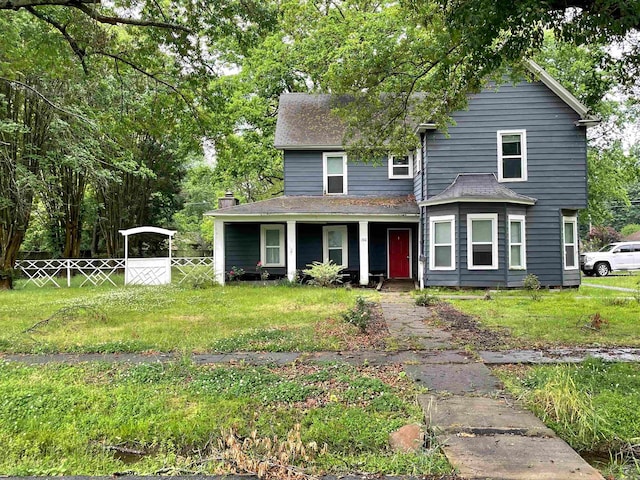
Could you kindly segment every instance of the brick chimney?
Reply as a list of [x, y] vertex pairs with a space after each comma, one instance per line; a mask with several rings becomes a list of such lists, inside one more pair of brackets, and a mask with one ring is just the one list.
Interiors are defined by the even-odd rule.
[[218, 209], [223, 209], [227, 208], [232, 207], [239, 204], [239, 200], [235, 198], [232, 192], [228, 190], [225, 194], [225, 196], [218, 199]]

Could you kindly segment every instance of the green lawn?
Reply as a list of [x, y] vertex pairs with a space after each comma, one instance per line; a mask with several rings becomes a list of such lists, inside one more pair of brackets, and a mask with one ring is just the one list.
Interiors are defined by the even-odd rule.
[[640, 284], [640, 272], [635, 271], [633, 272], [615, 272], [606, 277], [591, 277], [583, 276], [582, 280], [583, 284], [588, 284], [603, 285], [627, 288], [632, 289], [638, 289]]
[[640, 415], [640, 364], [608, 363], [597, 360], [590, 360], [582, 364], [570, 366], [565, 365], [529, 367], [505, 367], [496, 370], [508, 389], [574, 448], [596, 463], [605, 475], [612, 474], [612, 478], [627, 479], [640, 478]]
[[[506, 329], [520, 346], [551, 345], [575, 345], [640, 346], [640, 303], [634, 299], [619, 299], [611, 295], [611, 291], [589, 289], [590, 296], [585, 296], [586, 288], [551, 292], [543, 292], [539, 300], [532, 300], [523, 290], [518, 297], [497, 294], [492, 296], [492, 300], [469, 300], [455, 299], [447, 300], [456, 308], [477, 318], [483, 326], [490, 328]], [[589, 328], [596, 313], [608, 322], [599, 329]]]
[[422, 413], [415, 400], [418, 389], [401, 371], [399, 366], [354, 368], [346, 365], [267, 367], [195, 366], [187, 360], [167, 365], [156, 364], [132, 366], [95, 363], [76, 366], [51, 365], [34, 367], [0, 362], [0, 475], [109, 475], [117, 472], [154, 473], [227, 473], [236, 468], [241, 472], [252, 469], [251, 462], [301, 467], [310, 472], [350, 472], [357, 471], [394, 474], [446, 473], [451, 470], [443, 456], [434, 449], [418, 454], [396, 454], [389, 450], [388, 434], [407, 423], [422, 422]]
[[[334, 333], [336, 328], [330, 319], [340, 319], [340, 313], [352, 306], [359, 291], [341, 288], [325, 289], [315, 287], [261, 286], [241, 285], [200, 289], [173, 286], [141, 287], [26, 288], [0, 292], [0, 350], [11, 352], [56, 352], [183, 351], [191, 352], [243, 350], [328, 350], [341, 348], [341, 340]], [[49, 318], [57, 312], [51, 321], [30, 333], [21, 333], [36, 323]]]

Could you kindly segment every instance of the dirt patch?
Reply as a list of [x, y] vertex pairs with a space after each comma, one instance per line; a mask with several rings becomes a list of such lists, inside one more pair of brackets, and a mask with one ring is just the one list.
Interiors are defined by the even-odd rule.
[[436, 314], [431, 316], [426, 320], [428, 324], [437, 322], [445, 330], [453, 333], [453, 340], [457, 343], [465, 345], [471, 345], [476, 348], [482, 350], [489, 350], [506, 346], [511, 343], [511, 339], [507, 333], [502, 331], [486, 329], [475, 319], [471, 316], [461, 312], [446, 302], [441, 302], [428, 308]]
[[386, 340], [389, 335], [389, 331], [385, 322], [382, 310], [380, 304], [373, 304], [372, 309], [372, 318], [364, 333], [360, 332], [359, 329], [347, 323], [341, 319], [329, 318], [317, 323], [315, 327], [315, 334], [318, 339], [322, 339], [328, 337], [335, 337], [341, 344], [340, 349], [348, 351], [369, 350], [384, 350], [386, 347]]

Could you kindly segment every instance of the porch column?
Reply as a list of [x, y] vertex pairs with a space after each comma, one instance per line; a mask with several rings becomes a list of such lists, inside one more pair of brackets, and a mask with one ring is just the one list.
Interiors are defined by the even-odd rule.
[[289, 281], [294, 281], [296, 276], [297, 268], [297, 246], [296, 225], [296, 221], [287, 221], [287, 276]]
[[360, 271], [360, 285], [368, 285], [369, 281], [369, 252], [368, 229], [368, 221], [359, 221], [359, 249]]
[[214, 275], [215, 281], [221, 285], [225, 285], [225, 249], [224, 226], [224, 221], [215, 219], [214, 222]]

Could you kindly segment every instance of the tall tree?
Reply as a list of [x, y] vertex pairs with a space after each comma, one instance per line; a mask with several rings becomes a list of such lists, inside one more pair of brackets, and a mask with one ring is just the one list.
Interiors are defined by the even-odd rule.
[[[51, 124], [54, 117], [53, 109], [39, 96], [32, 91], [21, 88], [15, 88], [12, 84], [0, 82], [0, 289], [12, 288], [12, 271], [29, 223], [41, 157], [47, 154], [51, 136]], [[44, 86], [39, 85], [40, 89], [44, 91]]]

